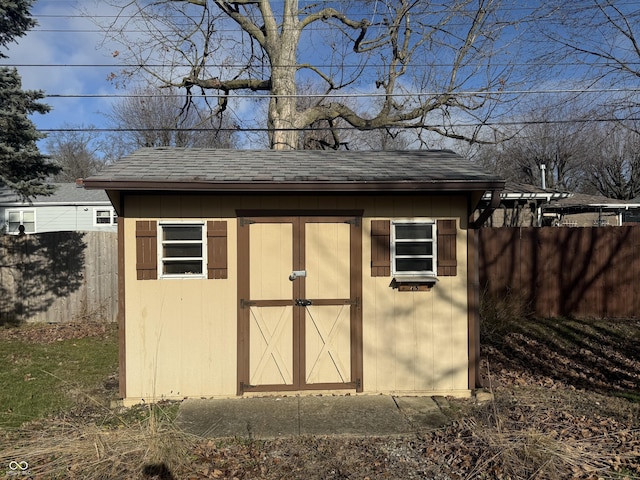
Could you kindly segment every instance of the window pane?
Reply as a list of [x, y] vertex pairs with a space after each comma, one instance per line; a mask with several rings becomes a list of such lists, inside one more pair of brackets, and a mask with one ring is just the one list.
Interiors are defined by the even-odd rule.
[[162, 227], [164, 234], [164, 240], [202, 240], [202, 226], [164, 226]]
[[396, 255], [432, 255], [433, 249], [433, 242], [397, 242], [396, 245]]
[[111, 212], [107, 210], [103, 211], [96, 211], [96, 223], [101, 224], [110, 224], [111, 222]]
[[169, 262], [165, 261], [163, 269], [163, 274], [202, 274], [202, 261], [181, 261]]
[[163, 256], [167, 258], [184, 257], [202, 257], [202, 244], [165, 244], [163, 250]]
[[428, 239], [432, 238], [432, 225], [428, 224], [395, 224], [395, 233], [396, 239]]
[[24, 212], [23, 213], [23, 220], [24, 224], [29, 223], [34, 223], [35, 221], [35, 212], [31, 211], [26, 211]]
[[396, 258], [395, 262], [396, 272], [433, 272], [433, 260], [430, 258]]
[[20, 222], [20, 212], [9, 212], [9, 223], [15, 223], [19, 224]]
[[35, 222], [26, 222], [26, 220], [23, 224], [25, 228], [25, 233], [35, 233]]

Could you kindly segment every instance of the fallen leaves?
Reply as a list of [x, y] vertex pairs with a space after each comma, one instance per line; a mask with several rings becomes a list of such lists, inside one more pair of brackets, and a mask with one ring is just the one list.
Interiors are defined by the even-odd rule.
[[41, 344], [48, 344], [73, 339], [92, 337], [105, 336], [117, 326], [111, 323], [95, 322], [78, 322], [76, 323], [44, 324], [32, 324], [17, 328], [0, 328], [0, 340], [10, 340]]
[[[618, 325], [608, 333], [602, 324], [583, 322], [584, 335], [570, 341], [556, 338], [550, 326], [542, 323], [534, 329], [507, 332], [498, 342], [483, 345], [481, 373], [494, 394], [494, 400], [476, 404], [469, 400], [449, 399], [452, 424], [434, 431], [417, 431], [415, 435], [383, 438], [327, 437], [301, 437], [266, 440], [247, 438], [212, 440], [189, 439], [189, 454], [184, 456], [181, 469], [172, 471], [175, 478], [195, 479], [266, 480], [303, 478], [308, 480], [343, 479], [429, 479], [440, 480], [463, 479], [563, 479], [640, 478], [640, 403], [633, 403], [611, 393], [637, 392], [640, 384], [639, 324]], [[62, 340], [107, 334], [113, 326], [101, 324], [68, 324], [29, 327], [15, 330], [0, 330], [0, 338], [50, 343]], [[141, 465], [128, 462], [125, 478], [131, 478]], [[121, 444], [101, 431], [105, 443], [121, 449]], [[76, 464], [73, 473], [80, 479], [85, 472]], [[81, 412], [87, 422], [100, 423], [98, 419]], [[37, 435], [55, 435], [53, 431], [38, 431]], [[123, 433], [117, 428], [111, 436]], [[69, 432], [65, 431], [65, 441], [69, 441]]]

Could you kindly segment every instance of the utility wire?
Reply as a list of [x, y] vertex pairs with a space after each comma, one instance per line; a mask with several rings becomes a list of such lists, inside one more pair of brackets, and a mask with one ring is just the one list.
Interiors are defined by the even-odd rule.
[[[316, 127], [271, 129], [262, 127], [251, 127], [191, 128], [187, 129], [181, 128], [92, 128], [87, 127], [38, 129], [39, 132], [48, 133], [91, 132], [100, 133], [145, 132], [208, 132], [212, 131], [229, 132], [252, 132], [300, 131], [307, 132], [341, 130], [360, 130], [351, 126], [339, 127]], [[547, 125], [581, 123], [604, 123], [628, 121], [639, 121], [640, 117], [623, 119], [617, 118], [603, 118], [552, 120], [496, 121], [469, 123], [457, 123], [452, 125], [436, 124], [429, 124], [371, 128], [366, 130], [396, 129], [401, 130], [414, 130], [434, 128], [474, 128], [481, 127]]]
[[[109, 63], [82, 64], [48, 63], [44, 64], [8, 63], [0, 62], [0, 67], [31, 68], [143, 68], [190, 68], [193, 66], [184, 64], [180, 65], [165, 63], [153, 64], [149, 63], [141, 64], [107, 64]], [[492, 62], [492, 65], [501, 67], [510, 66], [549, 67], [556, 66], [584, 66], [584, 62], [577, 61], [549, 62], [508, 62]], [[452, 63], [411, 63], [411, 67], [453, 67]], [[209, 65], [209, 68], [223, 68], [227, 69], [240, 68], [245, 68], [247, 64], [225, 64], [224, 66], [220, 65]], [[371, 68], [376, 68], [387, 67], [389, 64], [379, 63], [366, 63], [366, 67]], [[342, 64], [340, 68], [362, 68], [364, 65], [352, 64]], [[314, 67], [323, 68], [330, 68], [336, 66], [331, 64], [318, 64], [314, 63]], [[640, 67], [640, 61], [629, 61], [624, 64], [634, 67]], [[280, 65], [283, 67], [299, 67], [301, 64], [292, 64], [290, 65]]]
[[[324, 98], [328, 99], [347, 98], [404, 97], [435, 97], [453, 94], [450, 92], [432, 92], [378, 93], [346, 93], [329, 95], [323, 94], [307, 93], [291, 95], [277, 94], [246, 94], [240, 93], [229, 96], [233, 98], [266, 99], [277, 98]], [[464, 96], [503, 96], [537, 94], [573, 94], [596, 93], [640, 93], [640, 88], [599, 88], [597, 89], [547, 89], [525, 90], [459, 91], [453, 92], [457, 95]], [[84, 94], [67, 94], [45, 93], [45, 98], [131, 98], [184, 97], [184, 93], [180, 94], [96, 94], [92, 93]], [[189, 98], [217, 98], [224, 95], [220, 94], [207, 94], [203, 95], [193, 94]]]

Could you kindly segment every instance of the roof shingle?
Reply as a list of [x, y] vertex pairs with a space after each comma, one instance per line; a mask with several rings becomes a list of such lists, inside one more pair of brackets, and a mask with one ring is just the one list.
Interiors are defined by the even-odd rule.
[[87, 188], [133, 189], [152, 189], [169, 188], [212, 189], [216, 186], [227, 185], [277, 185], [285, 190], [287, 184], [300, 186], [306, 184], [321, 188], [323, 184], [387, 184], [391, 183], [422, 184], [445, 184], [449, 183], [466, 184], [481, 189], [480, 184], [503, 185], [501, 179], [451, 151], [440, 150], [390, 151], [315, 151], [237, 150], [168, 148], [143, 148], [107, 167], [101, 173], [84, 180]]

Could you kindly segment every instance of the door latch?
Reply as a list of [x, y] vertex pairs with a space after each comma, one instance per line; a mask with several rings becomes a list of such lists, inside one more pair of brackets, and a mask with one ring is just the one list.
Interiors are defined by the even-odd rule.
[[295, 301], [295, 305], [298, 306], [306, 307], [312, 305], [312, 301], [307, 299], [296, 299]]
[[300, 277], [306, 277], [306, 270], [301, 270], [297, 271], [294, 271], [290, 274], [289, 279], [290, 281], [294, 281], [296, 279]]

